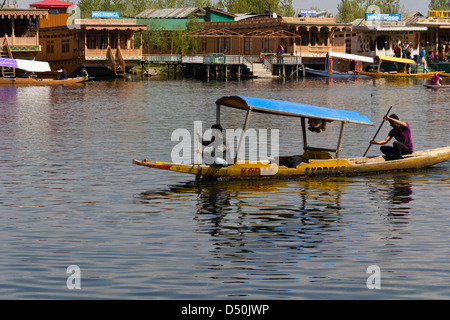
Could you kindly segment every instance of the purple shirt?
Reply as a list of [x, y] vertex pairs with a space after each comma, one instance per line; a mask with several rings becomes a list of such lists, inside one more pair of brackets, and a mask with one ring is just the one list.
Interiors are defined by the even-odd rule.
[[402, 126], [397, 128], [397, 130], [393, 129], [389, 132], [389, 136], [393, 137], [398, 141], [402, 143], [406, 146], [412, 151], [410, 152], [414, 152], [412, 140], [411, 135], [410, 127], [408, 123], [406, 123], [408, 127], [404, 127]]

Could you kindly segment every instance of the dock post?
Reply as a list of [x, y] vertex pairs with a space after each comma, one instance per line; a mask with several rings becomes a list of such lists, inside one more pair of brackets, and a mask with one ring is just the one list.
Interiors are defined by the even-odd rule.
[[210, 74], [210, 67], [211, 66], [207, 65], [207, 79], [209, 82]]

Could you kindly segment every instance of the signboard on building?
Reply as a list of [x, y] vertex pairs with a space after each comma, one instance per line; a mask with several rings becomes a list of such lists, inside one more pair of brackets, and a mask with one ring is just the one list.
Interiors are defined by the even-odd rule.
[[92, 14], [92, 18], [119, 18], [119, 12], [108, 12], [96, 11], [92, 11], [91, 14]]
[[366, 13], [365, 16], [365, 20], [368, 21], [391, 21], [395, 22], [397, 21], [401, 21], [401, 14], [390, 14], [372, 13]]
[[312, 9], [300, 9], [299, 15], [302, 16], [316, 16], [317, 14], [316, 10]]
[[448, 10], [432, 10], [428, 11], [428, 17], [431, 18], [439, 18], [450, 19], [450, 11]]

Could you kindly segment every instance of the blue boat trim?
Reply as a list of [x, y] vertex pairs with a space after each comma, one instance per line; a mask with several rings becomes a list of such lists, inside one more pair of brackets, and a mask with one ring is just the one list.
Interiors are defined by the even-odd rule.
[[223, 105], [229, 107], [247, 110], [250, 109], [254, 112], [257, 112], [273, 114], [296, 117], [303, 117], [334, 121], [348, 122], [369, 125], [373, 125], [369, 118], [354, 111], [341, 110], [315, 106], [292, 102], [287, 101], [266, 99], [241, 96], [224, 96], [216, 101], [216, 105]]

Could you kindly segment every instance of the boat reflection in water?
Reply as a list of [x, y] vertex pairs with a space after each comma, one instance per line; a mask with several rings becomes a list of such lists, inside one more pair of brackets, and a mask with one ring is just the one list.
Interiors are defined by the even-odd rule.
[[352, 224], [352, 214], [365, 214], [368, 220], [381, 217], [398, 217], [404, 223], [410, 209], [407, 204], [413, 201], [412, 183], [407, 176], [392, 173], [387, 176], [345, 177], [315, 177], [302, 180], [271, 180], [212, 182], [194, 182], [173, 186], [163, 191], [147, 191], [136, 197], [136, 201], [154, 206], [163, 205], [168, 201], [172, 205], [177, 202], [184, 203], [190, 198], [193, 202], [193, 218], [197, 221], [199, 228], [198, 232], [207, 233], [214, 237], [222, 238], [228, 245], [236, 246], [239, 241], [244, 246], [249, 241], [262, 241], [279, 245], [279, 240], [284, 238], [286, 246], [298, 249], [304, 247], [310, 248], [330, 239], [340, 237], [343, 229]]

